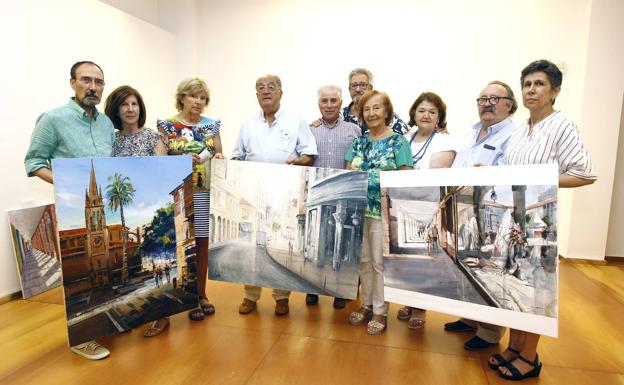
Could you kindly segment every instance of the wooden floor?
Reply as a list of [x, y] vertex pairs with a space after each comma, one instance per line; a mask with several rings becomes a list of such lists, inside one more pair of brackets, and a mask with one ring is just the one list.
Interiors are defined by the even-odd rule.
[[[171, 326], [163, 335], [149, 339], [143, 338], [141, 329], [98, 340], [113, 352], [109, 358], [99, 361], [89, 361], [71, 353], [67, 346], [64, 313], [60, 288], [27, 300], [15, 300], [0, 306], [0, 384], [255, 384], [490, 384], [509, 383], [500, 379], [487, 366], [487, 357], [496, 350], [479, 353], [465, 351], [462, 344], [468, 335], [443, 332], [443, 324], [456, 318], [451, 316], [430, 312], [424, 330], [412, 331], [395, 318], [398, 305], [391, 305], [388, 331], [382, 336], [368, 336], [364, 327], [351, 327], [346, 320], [349, 312], [357, 307], [356, 301], [351, 301], [346, 309], [337, 311], [332, 308], [331, 298], [321, 298], [320, 306], [306, 307], [303, 293], [292, 294], [290, 315], [280, 318], [273, 316], [274, 302], [266, 289], [257, 313], [245, 316], [238, 315], [237, 307], [242, 298], [243, 286], [209, 281], [208, 292], [218, 312], [202, 322], [191, 322], [184, 313], [173, 317]], [[558, 384], [624, 384], [624, 264], [614, 263], [603, 265], [562, 261], [560, 280], [560, 339], [543, 338], [538, 351], [544, 364], [541, 378], [523, 383]]]

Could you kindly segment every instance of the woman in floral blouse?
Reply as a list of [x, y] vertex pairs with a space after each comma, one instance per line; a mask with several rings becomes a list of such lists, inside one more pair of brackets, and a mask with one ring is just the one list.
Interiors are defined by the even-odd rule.
[[105, 113], [111, 120], [116, 130], [113, 148], [113, 156], [143, 156], [166, 155], [167, 153], [164, 145], [157, 132], [153, 130], [144, 127], [146, 118], [146, 109], [141, 95], [137, 90], [127, 85], [116, 88], [106, 99]]
[[359, 116], [363, 118], [369, 129], [366, 135], [354, 139], [345, 156], [348, 169], [368, 171], [368, 190], [364, 226], [364, 235], [360, 263], [360, 277], [362, 288], [362, 307], [349, 315], [349, 322], [353, 325], [359, 325], [367, 322], [367, 330], [369, 334], [380, 334], [386, 329], [387, 321], [388, 303], [384, 301], [383, 261], [381, 237], [382, 224], [381, 215], [380, 171], [412, 169], [413, 164], [412, 155], [409, 144], [403, 136], [392, 131], [389, 127], [393, 119], [393, 109], [392, 104], [387, 94], [373, 90], [366, 93], [361, 97], [357, 107]]
[[208, 300], [205, 293], [208, 264], [209, 218], [209, 173], [208, 160], [213, 157], [222, 158], [222, 148], [219, 133], [221, 121], [200, 115], [209, 103], [209, 90], [205, 82], [198, 78], [189, 78], [182, 81], [178, 86], [176, 96], [176, 107], [179, 113], [171, 118], [157, 121], [157, 128], [164, 138], [168, 154], [173, 155], [190, 154], [193, 158], [193, 176], [192, 174], [194, 217], [193, 223], [196, 246], [197, 276], [199, 299], [199, 307], [189, 312], [189, 317], [193, 320], [203, 320], [206, 315], [214, 314], [215, 308]]

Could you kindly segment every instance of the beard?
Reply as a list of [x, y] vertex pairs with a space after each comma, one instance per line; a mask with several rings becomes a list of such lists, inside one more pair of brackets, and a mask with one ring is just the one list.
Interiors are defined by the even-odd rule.
[[79, 100], [78, 100], [80, 104], [81, 105], [85, 107], [93, 107], [100, 103], [100, 98], [96, 93], [92, 92], [87, 92], [83, 98]]

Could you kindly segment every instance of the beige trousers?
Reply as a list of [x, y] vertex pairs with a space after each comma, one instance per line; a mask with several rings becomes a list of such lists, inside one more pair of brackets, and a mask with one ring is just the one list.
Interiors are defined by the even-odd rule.
[[383, 266], [382, 243], [382, 223], [381, 219], [377, 219], [365, 217], [360, 262], [360, 277], [362, 289], [362, 297], [363, 305], [373, 309], [374, 314], [387, 316], [388, 310], [388, 302], [384, 302], [384, 287]]
[[[256, 302], [261, 298], [262, 287], [249, 285], [245, 285], [245, 298], [250, 300]], [[273, 289], [272, 296], [276, 301], [282, 299], [289, 299], [290, 291], [278, 289]]]

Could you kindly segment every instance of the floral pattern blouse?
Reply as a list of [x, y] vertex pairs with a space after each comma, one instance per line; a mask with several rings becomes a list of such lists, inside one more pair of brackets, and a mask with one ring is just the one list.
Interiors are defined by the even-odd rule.
[[368, 181], [367, 206], [365, 216], [377, 219], [381, 219], [381, 208], [380, 171], [398, 170], [402, 166], [413, 166], [412, 154], [409, 143], [403, 136], [393, 132], [390, 136], [382, 139], [375, 140], [366, 135], [355, 138], [345, 156], [345, 160], [351, 163], [352, 170], [368, 171]]
[[[207, 151], [213, 156], [215, 153], [214, 138], [219, 132], [221, 121], [203, 116], [198, 124], [194, 125], [187, 125], [175, 118], [171, 118], [163, 120], [157, 120], [157, 128], [164, 136], [166, 147], [169, 155], [174, 155], [195, 154], [199, 155]], [[194, 164], [193, 169], [193, 180], [194, 192], [208, 191], [209, 187], [207, 162], [203, 163]]]
[[113, 147], [113, 152], [112, 156], [116, 157], [137, 156], [155, 156], [155, 149], [157, 142], [160, 138], [158, 134], [154, 130], [147, 128], [143, 128], [135, 134], [129, 135], [125, 135], [120, 131], [115, 132], [115, 139]]

